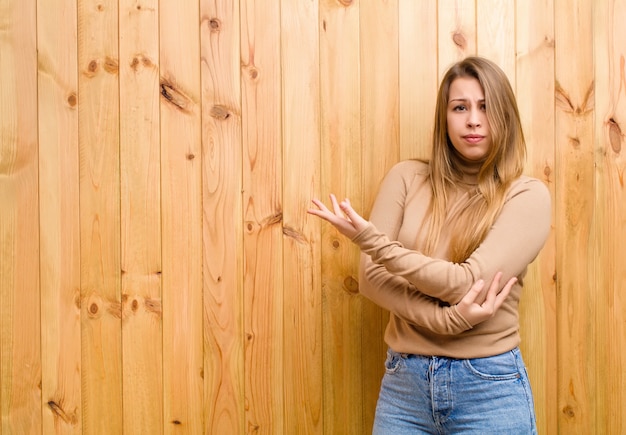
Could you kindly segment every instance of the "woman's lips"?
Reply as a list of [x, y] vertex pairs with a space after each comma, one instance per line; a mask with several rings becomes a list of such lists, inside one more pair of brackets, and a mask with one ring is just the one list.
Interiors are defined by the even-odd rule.
[[478, 143], [484, 139], [484, 136], [478, 135], [467, 135], [462, 137], [468, 142], [473, 144]]

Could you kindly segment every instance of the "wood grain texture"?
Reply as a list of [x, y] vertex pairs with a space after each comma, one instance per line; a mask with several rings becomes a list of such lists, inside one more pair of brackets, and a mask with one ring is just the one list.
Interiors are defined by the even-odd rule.
[[160, 2], [159, 24], [160, 52], [161, 187], [162, 249], [163, 365], [164, 400], [164, 434], [201, 433], [204, 429], [203, 289], [202, 276], [202, 189], [201, 106], [199, 2], [195, 0], [182, 3]]
[[41, 432], [41, 419], [40, 288], [38, 184], [37, 83], [36, 2], [9, 0], [0, 4], [0, 143], [0, 413], [1, 417], [0, 430], [3, 434]]
[[595, 287], [595, 261], [590, 262], [587, 253], [593, 251], [593, 221], [595, 189], [594, 178], [594, 139], [593, 134], [595, 82], [593, 65], [592, 0], [581, 0], [570, 2], [556, 0], [555, 10], [568, 10], [569, 14], [555, 14], [555, 36], [557, 41], [555, 54], [556, 142], [557, 150], [556, 171], [556, 239], [557, 311], [558, 326], [557, 345], [559, 362], [558, 379], [558, 430], [562, 433], [593, 433], [597, 414], [595, 373], [598, 362], [594, 344], [598, 329], [595, 321], [597, 310]]
[[284, 351], [291, 352], [284, 347], [284, 292], [289, 290], [283, 284], [283, 260], [282, 121], [282, 92], [280, 26], [280, 3], [245, 0], [240, 3], [242, 20], [241, 25], [242, 99], [243, 164], [244, 282], [245, 378], [246, 430], [251, 433], [268, 434], [284, 432], [286, 405], [284, 401]]
[[[527, 147], [526, 173], [543, 181], [551, 192], [551, 197], [555, 198], [555, 145], [554, 70], [555, 66], [554, 37], [554, 5], [552, 0], [516, 2], [516, 41], [517, 53], [515, 89]], [[554, 229], [539, 256], [530, 267], [526, 278], [520, 303], [521, 347], [527, 367], [534, 396], [538, 430], [540, 434], [557, 433], [557, 421], [553, 406], [557, 401], [557, 319], [555, 271], [555, 257], [556, 243]], [[552, 212], [553, 229], [555, 208], [553, 203]]]
[[475, 0], [438, 0], [438, 76], [440, 80], [449, 67], [455, 62], [467, 56], [476, 54], [477, 50], [476, 8]]
[[51, 11], [38, 2], [37, 23], [39, 124], [39, 202], [40, 216], [41, 302], [42, 396], [42, 430], [48, 434], [82, 434], [81, 389], [80, 257], [78, 107], [77, 43], [76, 26], [77, 13], [75, 1], [56, 0]]
[[481, 0], [476, 2], [476, 38], [477, 54], [496, 62], [505, 73], [511, 82], [515, 87], [516, 44], [515, 19], [515, 7], [517, 2], [514, 0]]
[[80, 105], [79, 110], [81, 294], [81, 322], [83, 430], [88, 433], [105, 434], [122, 428], [121, 302], [120, 241], [119, 94], [118, 65], [118, 16], [117, 1], [98, 2], [86, 0], [78, 3], [78, 56]]
[[608, 1], [594, 4], [594, 57], [596, 84], [595, 103], [595, 171], [596, 185], [595, 196], [594, 237], [595, 279], [597, 312], [596, 316], [597, 330], [594, 352], [598, 361], [595, 374], [596, 395], [595, 402], [597, 406], [594, 433], [626, 433], [626, 420], [623, 413], [615, 410], [616, 404], [626, 404], [626, 367], [624, 363], [626, 352], [626, 323], [624, 319], [626, 304], [623, 294], [626, 272], [624, 267], [626, 231], [626, 191], [624, 185], [624, 175], [626, 164], [624, 127], [626, 120], [626, 32], [623, 25], [626, 15], [626, 3], [622, 1]]
[[400, 159], [418, 158], [429, 159], [431, 155], [433, 120], [439, 79], [437, 67], [437, 2], [418, 2], [411, 0], [399, 0], [398, 4], [399, 12], [399, 90], [399, 125]]
[[288, 169], [283, 172], [283, 218], [284, 286], [285, 290], [283, 311], [285, 351], [284, 358], [284, 398], [286, 410], [285, 415], [284, 433], [321, 434], [323, 429], [322, 312], [320, 281], [320, 263], [319, 222], [305, 211], [311, 206], [310, 199], [319, 195], [320, 151], [319, 1], [314, 0], [309, 2], [285, 1], [281, 2], [281, 56], [283, 91], [283, 166]]
[[119, 2], [120, 14], [119, 30], [120, 70], [120, 106], [121, 236], [122, 302], [123, 430], [125, 434], [158, 433], [163, 426], [163, 352], [161, 292], [161, 226], [160, 157], [159, 106], [159, 14], [158, 1], [145, 0], [138, 4], [135, 0], [123, 0]]
[[[359, 2], [344, 4], [329, 0], [322, 0], [320, 4], [320, 114], [321, 139], [320, 198], [328, 204], [330, 192], [341, 198], [349, 197], [354, 207], [363, 210], [360, 131]], [[330, 225], [321, 222], [321, 253], [320, 266], [323, 309], [323, 378], [324, 434], [365, 432], [363, 420], [363, 403], [350, 399], [363, 396], [362, 347], [362, 299], [358, 295], [358, 249], [342, 236]]]
[[623, 23], [626, 18], [626, 0], [421, 0], [197, 0], [189, 2], [146, 0], [6, 0], [0, 6], [0, 435], [19, 433], [107, 434], [112, 433], [260, 433], [363, 434], [372, 427], [386, 347], [382, 338], [388, 315], [358, 295], [358, 249], [329, 225], [306, 215], [311, 197], [346, 196], [366, 217], [384, 174], [397, 160], [429, 156], [436, 88], [443, 72], [455, 61], [473, 53], [491, 58], [503, 67], [515, 88], [528, 146], [526, 174], [544, 180], [553, 198], [553, 228], [546, 245], [525, 276], [520, 312], [522, 347], [534, 392], [539, 433], [624, 433], [626, 354], [623, 289], [625, 285], [624, 135], [626, 68]]
[[[399, 77], [398, 1], [394, 0], [385, 2], [362, 2], [360, 12], [361, 28], [369, 30], [360, 34], [361, 78], [361, 117], [362, 183], [364, 214], [368, 216], [380, 183], [387, 172], [399, 159]], [[362, 325], [363, 383], [364, 430], [369, 432], [373, 424], [374, 412], [384, 368], [387, 347], [383, 340], [384, 333], [388, 319], [388, 313], [368, 301], [364, 301]]]
[[242, 179], [242, 171], [240, 33], [239, 3], [227, 0], [201, 2], [202, 131], [203, 197], [203, 275], [204, 309], [204, 360], [205, 434], [245, 433], [243, 301], [243, 266]]

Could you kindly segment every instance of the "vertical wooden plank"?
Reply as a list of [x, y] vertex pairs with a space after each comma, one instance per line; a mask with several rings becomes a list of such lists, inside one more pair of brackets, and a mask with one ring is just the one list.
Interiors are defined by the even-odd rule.
[[498, 64], [506, 74], [513, 86], [515, 85], [516, 59], [515, 36], [515, 14], [516, 0], [481, 0], [476, 2], [476, 41], [478, 54], [491, 60]]
[[199, 0], [183, 2], [160, 2], [160, 6], [161, 136], [162, 251], [163, 347], [164, 417], [164, 433], [200, 433], [204, 430], [203, 367], [202, 219], [201, 105], [199, 11]]
[[[360, 85], [359, 20], [360, 2], [339, 2], [332, 0], [321, 0], [320, 5], [320, 76], [321, 174], [320, 195], [323, 200], [328, 201], [328, 195], [333, 192], [341, 197], [349, 197], [356, 208], [362, 211], [360, 121]], [[358, 270], [359, 250], [342, 236], [331, 225], [321, 224], [321, 278], [323, 305], [323, 379], [324, 434], [346, 433], [363, 433], [363, 383], [361, 329], [363, 300], [358, 295]]]
[[[554, 69], [554, 0], [533, 0], [516, 3], [516, 35], [517, 57], [516, 74], [517, 80], [516, 93], [527, 146], [527, 158], [526, 173], [544, 181], [555, 199], [555, 186]], [[557, 327], [555, 269], [555, 235], [553, 230], [539, 256], [531, 266], [525, 280], [520, 306], [520, 318], [522, 342], [521, 347], [528, 370], [534, 396], [538, 430], [541, 435], [557, 433], [556, 405], [557, 401]], [[554, 205], [552, 211], [554, 224]]]
[[556, 247], [558, 339], [558, 429], [560, 433], [593, 433], [596, 416], [596, 389], [594, 376], [597, 362], [594, 343], [598, 332], [595, 322], [597, 293], [594, 272], [595, 259], [588, 255], [593, 252], [592, 225], [594, 198], [594, 145], [593, 141], [594, 87], [592, 12], [592, 0], [563, 1], [555, 0], [555, 11], [569, 11], [555, 14], [556, 59], [555, 72], [557, 158], [555, 171], [556, 183]]
[[448, 68], [455, 62], [467, 56], [476, 54], [477, 49], [476, 36], [477, 32], [476, 25], [476, 0], [438, 0], [438, 75], [440, 79]]
[[[360, 57], [361, 67], [361, 139], [363, 168], [362, 177], [362, 188], [365, 207], [362, 211], [367, 216], [371, 208], [380, 183], [391, 166], [399, 160], [399, 75], [398, 0], [392, 0], [385, 2], [361, 2], [360, 27], [368, 30], [361, 33]], [[364, 300], [362, 326], [364, 431], [371, 431], [377, 399], [384, 367], [384, 361], [387, 347], [383, 340], [384, 331], [388, 320], [388, 314], [378, 307]]]
[[119, 5], [120, 95], [121, 234], [122, 304], [123, 428], [125, 434], [160, 433], [163, 426], [162, 332], [161, 313], [161, 248], [160, 179], [159, 92], [159, 57], [158, 0], [120, 0]]
[[626, 231], [626, 191], [624, 187], [624, 174], [626, 167], [626, 156], [624, 134], [626, 122], [626, 33], [623, 24], [626, 19], [626, 1], [608, 0], [594, 3], [594, 58], [596, 77], [595, 150], [596, 185], [595, 200], [595, 249], [592, 257], [596, 267], [596, 290], [594, 294], [597, 307], [597, 331], [594, 350], [598, 362], [596, 367], [595, 382], [597, 392], [594, 398], [597, 406], [594, 433], [626, 433], [626, 420], [622, 409], [626, 401], [626, 323], [624, 317], [626, 306], [623, 291], [626, 286], [625, 249]]
[[319, 194], [320, 144], [319, 1], [282, 0], [281, 5], [281, 51], [283, 83], [283, 109], [284, 177], [283, 181], [284, 287], [286, 291], [284, 297], [284, 336], [285, 402], [287, 409], [285, 416], [284, 433], [321, 434], [323, 429], [322, 326], [322, 310], [320, 284], [319, 241], [319, 221], [306, 215], [306, 210], [311, 206], [310, 200]]
[[243, 161], [244, 265], [244, 326], [246, 338], [245, 357], [245, 385], [246, 425], [248, 431], [266, 434], [283, 433], [284, 423], [283, 305], [283, 240], [282, 169], [280, 35], [280, 2], [265, 2], [254, 0], [245, 0], [240, 2], [242, 23], [241, 28], [242, 100]]
[[429, 159], [431, 154], [433, 121], [438, 83], [437, 58], [437, 2], [417, 2], [413, 0], [399, 0], [398, 6], [399, 10], [399, 116], [400, 159], [418, 158]]
[[239, 2], [227, 0], [201, 0], [202, 141], [203, 183], [203, 257], [205, 376], [205, 433], [218, 435], [227, 433], [238, 434], [245, 433], [244, 419], [243, 292], [243, 265], [242, 261], [243, 231], [241, 195], [242, 185], [241, 95]]
[[43, 433], [78, 434], [82, 433], [81, 390], [80, 260], [78, 109], [76, 2], [69, 0], [56, 0], [45, 5], [38, 1], [37, 40], [39, 60], [38, 83], [39, 117], [39, 179], [41, 280], [42, 364]]
[[0, 4], [0, 127], [0, 417], [0, 431], [6, 434], [19, 433], [36, 433], [41, 431], [41, 393], [40, 312], [38, 175], [37, 100], [36, 1], [8, 0]]
[[120, 270], [119, 127], [118, 36], [118, 16], [117, 1], [80, 0], [78, 4], [79, 92], [81, 100], [79, 108], [81, 281], [82, 392], [83, 408], [83, 431], [92, 434], [106, 434], [122, 429], [121, 328]]

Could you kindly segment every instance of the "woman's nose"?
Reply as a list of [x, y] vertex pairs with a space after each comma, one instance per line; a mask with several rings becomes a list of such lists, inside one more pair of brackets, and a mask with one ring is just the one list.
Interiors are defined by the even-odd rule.
[[480, 114], [473, 110], [468, 113], [467, 125], [470, 127], [480, 127], [481, 123]]

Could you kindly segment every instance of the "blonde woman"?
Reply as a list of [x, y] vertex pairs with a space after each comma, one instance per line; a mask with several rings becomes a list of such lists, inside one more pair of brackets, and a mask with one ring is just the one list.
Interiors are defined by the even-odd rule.
[[478, 57], [469, 57], [453, 65], [444, 76], [438, 92], [434, 125], [432, 156], [429, 162], [406, 161], [396, 164], [383, 180], [368, 222], [353, 210], [348, 200], [339, 202], [331, 194], [331, 210], [318, 200], [309, 212], [328, 221], [360, 247], [363, 252], [360, 273], [360, 293], [391, 312], [384, 339], [389, 347], [374, 423], [374, 434], [511, 434], [535, 434], [536, 430], [533, 400], [526, 370], [520, 351], [518, 304], [527, 268], [542, 248], [550, 231], [550, 195], [542, 181], [522, 175], [525, 152], [525, 144], [515, 97], [506, 75], [491, 61]]

